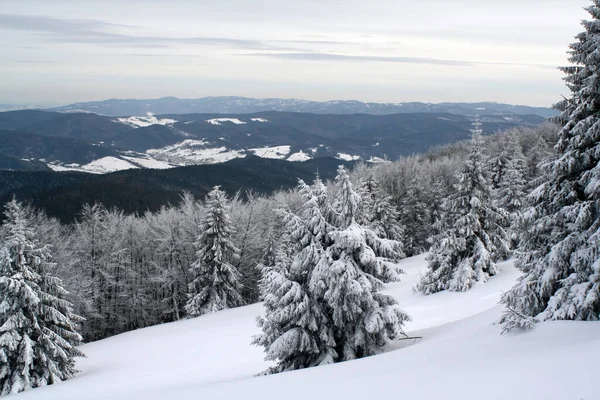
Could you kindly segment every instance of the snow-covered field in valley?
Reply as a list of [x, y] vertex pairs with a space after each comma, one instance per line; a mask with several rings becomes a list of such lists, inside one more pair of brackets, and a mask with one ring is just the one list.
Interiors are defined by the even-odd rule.
[[592, 400], [600, 398], [600, 387], [597, 380], [597, 363], [600, 352], [600, 322], [550, 322], [539, 324], [533, 331], [522, 334], [500, 335], [501, 327], [494, 324], [503, 309], [497, 304], [502, 293], [510, 288], [519, 275], [510, 262], [502, 263], [500, 274], [464, 293], [444, 292], [428, 296], [413, 293], [412, 288], [427, 267], [423, 255], [401, 261], [406, 274], [402, 282], [389, 285], [386, 291], [394, 296], [414, 320], [406, 326], [407, 335], [423, 337], [419, 340], [397, 341], [383, 354], [355, 361], [262, 377], [254, 376], [269, 366], [263, 359], [262, 349], [250, 345], [251, 336], [259, 332], [254, 320], [264, 310], [260, 304], [224, 311], [194, 319], [134, 331], [83, 346], [88, 358], [79, 360], [80, 374], [69, 381], [20, 393], [15, 399], [97, 400], [240, 399], [390, 399], [431, 400], [435, 399], [486, 400]]

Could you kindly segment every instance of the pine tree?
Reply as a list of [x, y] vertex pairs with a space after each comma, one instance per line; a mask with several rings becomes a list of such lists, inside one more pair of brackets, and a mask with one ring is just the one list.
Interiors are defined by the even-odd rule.
[[52, 266], [50, 248], [46, 246], [41, 247], [37, 244], [29, 222], [24, 216], [21, 204], [14, 199], [6, 205], [6, 238], [0, 249], [0, 336], [0, 394], [6, 395], [68, 379], [76, 373], [74, 357], [84, 355], [74, 347], [81, 344], [82, 337], [76, 332], [74, 324], [79, 318], [73, 314], [71, 304], [65, 300], [66, 292], [62, 287], [60, 280], [50, 275], [48, 271]]
[[362, 214], [360, 223], [369, 227], [378, 237], [393, 240], [397, 245], [395, 252], [399, 258], [404, 258], [403, 246], [402, 242], [404, 234], [404, 230], [399, 220], [400, 216], [398, 211], [392, 203], [391, 196], [387, 195], [382, 189], [378, 181], [370, 174], [366, 179], [360, 181], [357, 190], [362, 200]]
[[231, 231], [230, 222], [227, 210], [227, 199], [225, 193], [216, 186], [207, 196], [206, 200], [207, 210], [201, 233], [195, 245], [197, 246], [196, 261], [192, 264], [190, 269], [193, 279], [189, 286], [189, 299], [185, 307], [189, 317], [196, 317], [203, 314], [239, 306], [243, 304], [240, 292], [241, 288], [238, 281], [239, 277], [238, 271], [232, 266], [231, 262], [237, 255], [238, 250], [231, 241]]
[[520, 214], [524, 207], [525, 203], [526, 191], [527, 183], [524, 176], [526, 171], [526, 163], [516, 134], [511, 134], [506, 145], [506, 166], [503, 177], [499, 183], [497, 193], [498, 206], [506, 211], [508, 216], [506, 227], [512, 249], [518, 244], [518, 223], [520, 218]]
[[485, 174], [482, 151], [483, 147], [480, 124], [475, 122], [469, 155], [460, 174], [456, 192], [445, 204], [445, 216], [448, 220], [444, 223], [448, 229], [434, 237], [435, 241], [427, 258], [429, 263], [427, 272], [416, 286], [415, 289], [425, 294], [431, 294], [442, 290], [465, 291], [469, 289], [477, 282], [485, 282], [489, 276], [497, 274], [495, 260], [507, 254], [506, 234], [501, 225], [506, 223], [505, 213], [493, 206], [490, 186]]
[[524, 274], [513, 288], [502, 297], [506, 309], [501, 320], [505, 331], [532, 327], [535, 322], [547, 320], [600, 320], [600, 227], [600, 105], [597, 100], [600, 93], [600, 0], [593, 0], [593, 5], [587, 8], [593, 20], [581, 22], [585, 30], [576, 37], [577, 41], [570, 46], [570, 61], [572, 66], [561, 68], [566, 75], [565, 79], [572, 96], [555, 106], [561, 113], [557, 120], [563, 125], [556, 148], [558, 154], [556, 159], [546, 165], [547, 173], [546, 180], [529, 195], [532, 205], [524, 214], [524, 231], [516, 265]]
[[266, 348], [266, 360], [277, 361], [277, 365], [268, 370], [268, 374], [332, 363], [337, 355], [334, 350], [333, 331], [321, 304], [310, 291], [309, 284], [314, 270], [324, 251], [327, 239], [327, 234], [331, 229], [322, 212], [328, 209], [324, 204], [328, 204], [327, 194], [321, 181], [317, 178], [312, 188], [300, 180], [298, 187], [304, 202], [302, 215], [298, 216], [287, 210], [282, 211], [286, 225], [286, 231], [281, 248], [277, 251], [274, 264], [263, 268], [264, 277], [261, 286], [264, 294], [266, 313], [264, 318], [258, 318], [258, 324], [264, 333], [255, 337], [253, 343]]
[[327, 305], [327, 312], [333, 325], [338, 361], [348, 360], [373, 355], [390, 340], [403, 335], [402, 326], [409, 318], [399, 307], [395, 299], [380, 293], [384, 283], [398, 281], [402, 272], [394, 261], [400, 257], [395, 251], [398, 244], [392, 240], [379, 238], [370, 228], [359, 225], [356, 221], [362, 206], [360, 197], [353, 188], [346, 170], [341, 165], [336, 179], [339, 191], [334, 208], [338, 225], [327, 235], [331, 243], [322, 255], [316, 267], [310, 283], [311, 292]]

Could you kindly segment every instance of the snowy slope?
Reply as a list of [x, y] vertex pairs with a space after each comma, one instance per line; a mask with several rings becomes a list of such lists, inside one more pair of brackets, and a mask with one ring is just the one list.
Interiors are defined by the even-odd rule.
[[263, 311], [260, 304], [225, 311], [195, 319], [134, 331], [87, 345], [83, 348], [89, 358], [77, 362], [83, 372], [70, 381], [22, 393], [16, 399], [62, 400], [101, 399], [105, 400], [232, 399], [291, 400], [322, 399], [399, 399], [422, 400], [444, 399], [477, 400], [486, 399], [535, 400], [590, 400], [600, 398], [600, 388], [597, 384], [597, 356], [600, 352], [600, 323], [553, 322], [541, 324], [531, 333], [500, 336], [500, 326], [494, 325], [502, 310], [497, 304], [502, 292], [510, 288], [518, 275], [511, 263], [503, 263], [499, 275], [465, 293], [441, 293], [430, 296], [412, 294], [412, 288], [425, 268], [424, 256], [403, 260], [402, 266], [407, 274], [403, 282], [390, 285], [386, 291], [396, 297], [413, 319], [407, 326], [407, 333], [424, 339], [397, 341], [386, 353], [361, 360], [264, 377], [253, 376], [267, 367], [261, 349], [249, 345], [250, 337], [257, 332], [254, 319]]
[[147, 127], [155, 124], [164, 125], [168, 125], [175, 124], [176, 120], [167, 118], [159, 119], [152, 114], [153, 113], [148, 112], [146, 117], [138, 116], [134, 116], [126, 118], [118, 118], [117, 121], [126, 125], [130, 126], [134, 128], [143, 127]]
[[73, 164], [62, 165], [47, 163], [48, 167], [55, 171], [73, 171], [97, 174], [102, 174], [125, 170], [138, 168], [137, 166], [130, 163], [126, 160], [110, 156], [108, 156], [93, 161], [85, 165]]

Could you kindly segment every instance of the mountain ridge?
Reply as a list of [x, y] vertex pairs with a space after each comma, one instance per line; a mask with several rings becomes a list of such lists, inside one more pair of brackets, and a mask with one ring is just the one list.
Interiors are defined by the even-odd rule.
[[509, 114], [520, 115], [534, 114], [545, 118], [554, 117], [558, 113], [551, 108], [491, 102], [448, 102], [436, 103], [414, 102], [382, 103], [351, 100], [314, 101], [299, 99], [268, 98], [262, 99], [237, 96], [211, 96], [199, 98], [179, 98], [170, 96], [153, 99], [108, 99], [99, 101], [81, 102], [46, 109], [51, 111], [66, 112], [85, 112], [111, 116], [142, 116], [149, 112], [156, 114], [224, 113], [225, 114], [254, 113], [265, 111], [278, 111], [305, 112], [317, 114], [355, 114], [360, 113], [378, 115], [401, 113], [428, 112], [446, 112], [464, 116]]

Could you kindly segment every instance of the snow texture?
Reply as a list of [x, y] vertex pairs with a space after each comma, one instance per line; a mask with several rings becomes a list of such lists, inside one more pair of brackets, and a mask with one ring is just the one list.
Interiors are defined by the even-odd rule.
[[[132, 400], [199, 399], [203, 398], [280, 400], [284, 392], [286, 400], [341, 398], [349, 400], [370, 398], [395, 399], [401, 393], [403, 398], [418, 400], [468, 400], [495, 399], [532, 400], [598, 399], [600, 395], [596, 377], [597, 354], [600, 350], [600, 322], [545, 322], [528, 334], [500, 336], [502, 327], [494, 324], [502, 310], [497, 304], [502, 293], [510, 288], [520, 274], [510, 262], [498, 263], [499, 273], [484, 284], [464, 293], [443, 292], [427, 296], [413, 294], [411, 288], [426, 270], [425, 254], [399, 262], [405, 273], [402, 282], [388, 285], [384, 293], [393, 295], [414, 320], [405, 326], [408, 336], [423, 336], [420, 340], [397, 341], [383, 354], [354, 361], [268, 376], [254, 377], [272, 364], [264, 362], [262, 348], [250, 346], [250, 337], [260, 332], [254, 320], [264, 309], [261, 303], [131, 332], [82, 346], [89, 358], [78, 360], [77, 367], [83, 371], [75, 378], [63, 383], [24, 392], [17, 397], [22, 400]], [[560, 370], [560, 380], [548, 372], [548, 365], [570, 366]]]
[[247, 149], [253, 153], [257, 156], [262, 158], [277, 159], [285, 159], [290, 152], [290, 145], [282, 145], [278, 146], [258, 148], [253, 148]]
[[177, 121], [173, 119], [163, 118], [165, 119], [159, 119], [149, 112], [148, 111], [147, 116], [134, 116], [126, 118], [118, 118], [117, 121], [124, 124], [135, 128], [151, 126], [156, 124], [161, 125], [170, 125], [176, 123]]
[[206, 120], [207, 123], [214, 125], [222, 125], [223, 122], [232, 123], [237, 125], [246, 124], [246, 122], [244, 122], [236, 118], [216, 118], [212, 119]]

